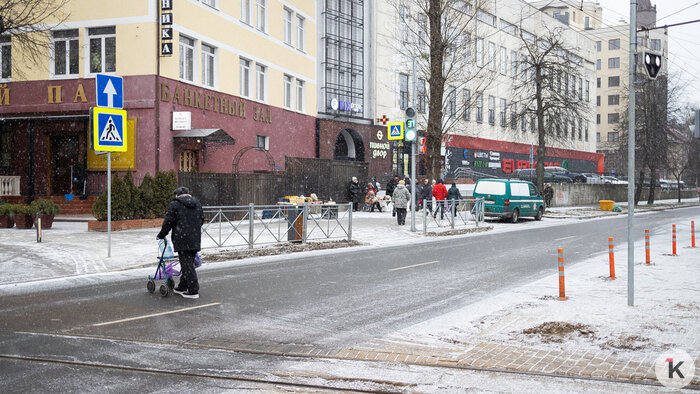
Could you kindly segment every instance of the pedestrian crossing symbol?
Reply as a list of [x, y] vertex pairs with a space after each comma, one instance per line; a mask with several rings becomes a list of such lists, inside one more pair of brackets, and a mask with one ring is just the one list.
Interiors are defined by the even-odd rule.
[[127, 148], [126, 141], [127, 137], [126, 118], [126, 111], [122, 110], [106, 108], [99, 108], [97, 107], [93, 109], [93, 145], [95, 151], [105, 151], [126, 152]]
[[404, 140], [404, 126], [403, 122], [391, 122], [393, 123], [388, 123], [387, 128], [388, 140]]

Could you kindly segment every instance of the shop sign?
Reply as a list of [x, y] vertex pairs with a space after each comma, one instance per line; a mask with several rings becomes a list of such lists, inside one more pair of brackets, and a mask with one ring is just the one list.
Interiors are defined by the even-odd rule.
[[173, 22], [173, 16], [172, 12], [173, 7], [172, 0], [161, 0], [160, 3], [160, 19], [159, 17], [160, 24], [159, 28], [161, 29], [161, 51], [160, 56], [171, 56], [173, 53], [173, 42], [172, 44], [173, 32], [172, 26]]
[[172, 130], [191, 130], [191, 112], [187, 111], [172, 111]]
[[348, 102], [350, 101], [339, 100], [336, 98], [331, 99], [331, 108], [335, 111], [342, 111], [356, 113], [362, 113], [363, 109], [361, 104], [354, 103]]

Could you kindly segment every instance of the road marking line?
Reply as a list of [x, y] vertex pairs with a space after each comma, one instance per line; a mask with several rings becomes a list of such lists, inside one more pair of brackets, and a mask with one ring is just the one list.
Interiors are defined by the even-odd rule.
[[118, 320], [101, 323], [93, 324], [94, 327], [103, 326], [125, 322], [144, 319], [151, 317], [159, 316], [177, 313], [187, 311], [208, 307], [222, 304], [219, 302], [215, 302], [217, 303], [212, 303], [203, 305], [179, 309], [171, 311], [152, 314], [140, 316]]
[[558, 238], [560, 239], [555, 239], [555, 241], [560, 241], [573, 238], [577, 237], [575, 236], [568, 236], [570, 237]]
[[391, 269], [389, 270], [390, 272], [393, 271], [399, 270], [416, 267], [426, 265], [438, 263], [440, 261], [432, 261], [430, 262], [422, 263], [408, 266]]

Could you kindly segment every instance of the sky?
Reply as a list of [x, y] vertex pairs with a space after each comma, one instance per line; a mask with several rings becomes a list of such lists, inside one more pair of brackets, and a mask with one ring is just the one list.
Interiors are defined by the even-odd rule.
[[[669, 28], [669, 69], [672, 75], [680, 73], [680, 77], [685, 90], [681, 100], [697, 109], [700, 109], [700, 22]], [[651, 0], [652, 5], [656, 5], [657, 13], [657, 26], [667, 25], [689, 21], [700, 20], [700, 0]], [[630, 0], [596, 0], [603, 9], [603, 24], [607, 26], [619, 25], [622, 18], [627, 23], [630, 18]]]

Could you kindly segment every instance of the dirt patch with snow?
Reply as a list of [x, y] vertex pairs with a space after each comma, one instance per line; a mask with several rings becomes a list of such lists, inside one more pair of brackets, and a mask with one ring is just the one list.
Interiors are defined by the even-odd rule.
[[553, 343], [551, 342], [561, 343], [566, 339], [573, 336], [580, 336], [589, 338], [595, 336], [595, 331], [588, 326], [583, 324], [573, 324], [566, 322], [546, 322], [534, 327], [523, 330], [523, 333], [529, 335], [539, 335], [543, 343]]
[[437, 232], [429, 232], [425, 234], [428, 236], [445, 236], [465, 234], [474, 233], [478, 233], [488, 231], [493, 229], [493, 226], [489, 226], [485, 227], [478, 227], [466, 229], [453, 230], [449, 230]]
[[624, 350], [643, 350], [648, 348], [652, 345], [650, 339], [635, 335], [628, 336], [622, 335], [616, 338], [610, 339], [602, 344], [601, 343], [601, 348], [606, 349], [611, 349], [609, 348]]

